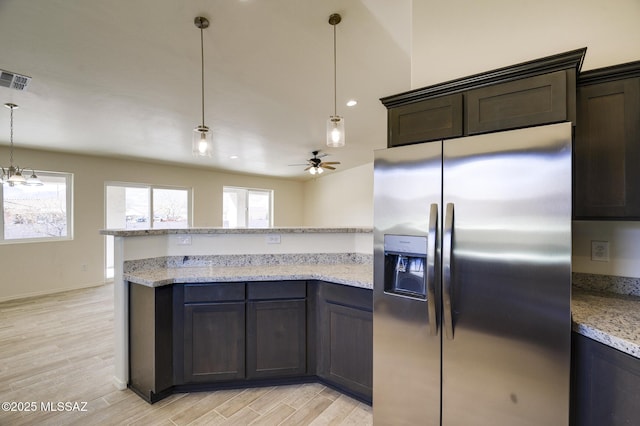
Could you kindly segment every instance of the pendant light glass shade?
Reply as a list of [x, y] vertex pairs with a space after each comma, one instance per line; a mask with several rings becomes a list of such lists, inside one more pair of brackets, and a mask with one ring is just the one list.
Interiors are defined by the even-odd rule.
[[327, 146], [332, 147], [343, 147], [345, 144], [345, 135], [344, 118], [339, 116], [329, 116], [331, 117], [327, 120], [326, 133]]
[[196, 127], [193, 131], [192, 144], [192, 152], [194, 156], [202, 156], [211, 157], [212, 145], [212, 134], [209, 128], [201, 125]]

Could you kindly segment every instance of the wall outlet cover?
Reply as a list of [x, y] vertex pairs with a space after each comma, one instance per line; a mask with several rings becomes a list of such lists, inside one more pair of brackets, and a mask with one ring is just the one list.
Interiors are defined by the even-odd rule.
[[183, 246], [192, 244], [192, 240], [191, 235], [178, 235], [177, 238], [177, 245], [181, 245]]
[[594, 261], [609, 262], [609, 241], [591, 241], [591, 260]]
[[267, 234], [266, 237], [266, 243], [269, 244], [280, 244], [281, 242], [281, 235], [279, 234]]

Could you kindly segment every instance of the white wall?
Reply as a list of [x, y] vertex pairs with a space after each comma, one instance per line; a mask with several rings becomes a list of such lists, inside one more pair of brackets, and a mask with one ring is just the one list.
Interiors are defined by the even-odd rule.
[[[226, 185], [274, 189], [274, 226], [300, 226], [303, 222], [303, 183], [289, 180], [215, 172], [211, 170], [181, 167], [115, 159], [31, 150], [17, 149], [14, 156], [18, 164], [27, 164], [37, 170], [61, 171], [74, 173], [74, 239], [70, 241], [37, 243], [0, 244], [0, 301], [15, 298], [98, 285], [104, 282], [104, 236], [99, 235], [99, 230], [104, 228], [104, 181], [117, 181], [189, 187], [193, 188], [194, 208], [194, 227], [222, 226], [222, 187]], [[8, 150], [4, 146], [0, 148], [0, 158], [8, 159]], [[81, 265], [88, 265], [84, 272]]]
[[[579, 272], [630, 277], [640, 277], [640, 222], [608, 221], [573, 221], [573, 259], [572, 266], [574, 272]], [[591, 260], [591, 241], [609, 241], [609, 262]]]
[[460, 0], [435, 1], [429, 0], [413, 0], [413, 11], [412, 88], [417, 88], [505, 66], [583, 47], [588, 48], [582, 70], [593, 69], [640, 59], [640, 0], [484, 0], [480, 1]]
[[321, 177], [308, 181], [304, 185], [304, 226], [328, 227], [337, 226], [373, 226], [373, 162], [361, 166], [337, 172], [329, 172]]

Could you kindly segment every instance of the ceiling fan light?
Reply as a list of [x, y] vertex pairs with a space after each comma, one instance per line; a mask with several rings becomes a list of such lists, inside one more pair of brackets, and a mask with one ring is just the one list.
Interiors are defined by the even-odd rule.
[[317, 173], [317, 169], [315, 167], [311, 167], [309, 170], [309, 172], [311, 175], [315, 175]]
[[317, 167], [317, 172], [318, 174], [322, 174], [324, 170], [320, 167]]
[[210, 129], [206, 126], [199, 126], [194, 129], [193, 133], [192, 144], [192, 152], [194, 156], [198, 156], [211, 157], [212, 145], [212, 137]]
[[336, 115], [331, 117], [327, 120], [326, 131], [326, 138], [327, 146], [332, 147], [343, 147], [345, 144], [345, 133], [344, 118]]

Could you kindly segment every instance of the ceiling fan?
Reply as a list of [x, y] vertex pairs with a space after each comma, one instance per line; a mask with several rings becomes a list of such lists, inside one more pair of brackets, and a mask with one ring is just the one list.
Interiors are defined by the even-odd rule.
[[329, 154], [323, 153], [321, 154], [319, 150], [315, 150], [317, 151], [312, 151], [313, 157], [307, 160], [307, 163], [299, 164], [293, 164], [289, 166], [308, 166], [303, 170], [308, 172], [313, 175], [323, 173], [324, 169], [331, 170], [337, 169], [332, 165], [337, 165], [341, 162], [324, 162], [320, 159], [327, 156]]

